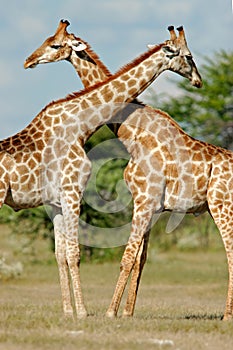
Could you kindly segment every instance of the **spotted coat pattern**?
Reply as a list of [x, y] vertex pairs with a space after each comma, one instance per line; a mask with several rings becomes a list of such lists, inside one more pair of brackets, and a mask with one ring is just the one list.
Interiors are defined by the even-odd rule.
[[[31, 67], [41, 63], [52, 62], [64, 59], [68, 60], [72, 63], [82, 80], [85, 87], [99, 82], [107, 78], [111, 75], [95, 53], [94, 53], [86, 42], [87, 49], [81, 52], [77, 52], [72, 43], [83, 42], [81, 39], [77, 38], [72, 34], [67, 33], [66, 28], [69, 22], [65, 21], [61, 21], [54, 36], [48, 38], [25, 62], [25, 68]], [[161, 46], [160, 57], [157, 62], [158, 72], [165, 67], [165, 61], [169, 60], [170, 64], [170, 69], [190, 79], [191, 83], [199, 87], [201, 84], [201, 79], [193, 61], [191, 54], [187, 47], [182, 28], [179, 28], [180, 32], [179, 38], [176, 38], [174, 29], [170, 26], [171, 39]], [[114, 99], [114, 93], [117, 92], [117, 97], [114, 101], [119, 103], [124, 101], [121, 96], [125, 88], [125, 84], [127, 81], [129, 93], [135, 97], [138, 83], [135, 77], [136, 70], [129, 71], [129, 66], [126, 66], [127, 71], [121, 78], [120, 82], [113, 82], [111, 89], [106, 89], [106, 85], [102, 91], [103, 95], [106, 96], [105, 101], [101, 101], [101, 93], [95, 93], [91, 101], [86, 100], [82, 102], [82, 107], [91, 109], [96, 100], [98, 103], [103, 102], [102, 109], [103, 114], [111, 114], [114, 112], [106, 104]], [[132, 279], [127, 304], [131, 304], [131, 310], [127, 312], [132, 314], [136, 298], [137, 287], [135, 284], [135, 277], [139, 281], [141, 271], [136, 263], [133, 268], [134, 270], [134, 276]], [[63, 230], [62, 218], [59, 217], [57, 230], [55, 225], [55, 237], [60, 246], [56, 248], [57, 254], [63, 256], [65, 241], [62, 234]], [[93, 126], [89, 124], [90, 125], [82, 128], [83, 133], [82, 143], [93, 130]], [[145, 68], [141, 66], [137, 73], [144, 75], [144, 68], [148, 69], [153, 63], [151, 58], [145, 62]], [[127, 181], [127, 174], [131, 175], [131, 181], [134, 181], [134, 174], [128, 167], [124, 174]], [[140, 252], [136, 254], [139, 261], [146, 255], [140, 248]], [[138, 110], [137, 118], [140, 118], [141, 110]], [[68, 301], [66, 304], [70, 305], [68, 298], [63, 298]], [[61, 277], [61, 284], [65, 277]], [[148, 71], [145, 75], [149, 78]], [[150, 56], [152, 52], [145, 54]], [[115, 315], [117, 310], [113, 310]], [[92, 119], [88, 117], [89, 122]], [[127, 182], [130, 188], [129, 180]], [[65, 261], [62, 266], [65, 267]], [[65, 270], [63, 275], [66, 276]], [[145, 237], [141, 238], [145, 241]]]

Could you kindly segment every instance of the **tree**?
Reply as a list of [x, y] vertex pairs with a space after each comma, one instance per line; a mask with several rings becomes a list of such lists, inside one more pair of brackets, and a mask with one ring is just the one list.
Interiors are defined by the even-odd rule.
[[151, 104], [168, 112], [175, 120], [179, 122], [183, 129], [191, 135], [198, 138], [217, 145], [227, 148], [233, 147], [233, 52], [228, 52], [223, 50], [215, 53], [212, 58], [205, 57], [206, 63], [201, 66], [200, 70], [203, 81], [203, 87], [200, 89], [193, 88], [187, 80], [176, 83], [182, 94], [178, 97], [170, 97], [159, 102], [158, 97], [152, 98]]

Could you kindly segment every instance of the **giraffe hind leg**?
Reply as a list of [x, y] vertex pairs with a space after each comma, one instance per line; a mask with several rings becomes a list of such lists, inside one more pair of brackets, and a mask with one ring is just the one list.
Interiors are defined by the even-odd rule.
[[226, 182], [220, 177], [216, 183], [215, 181], [215, 187], [211, 188], [211, 181], [210, 184], [210, 189], [208, 195], [208, 199], [209, 209], [212, 216], [220, 232], [224, 245], [227, 257], [229, 277], [228, 286], [228, 291], [225, 309], [224, 316], [224, 320], [233, 319], [233, 190], [233, 179], [229, 188], [226, 186]]
[[69, 271], [67, 262], [66, 257], [66, 253], [65, 233], [64, 220], [62, 214], [57, 214], [54, 218], [53, 222], [54, 224], [55, 247], [55, 254], [58, 266], [59, 274], [61, 289], [62, 296], [63, 310], [65, 317], [72, 318], [75, 316], [73, 311], [70, 284], [69, 275]]
[[[226, 252], [228, 267], [228, 273], [229, 277], [228, 284], [228, 288], [226, 304], [225, 309], [223, 320], [228, 320], [233, 318], [233, 233], [232, 229], [227, 232], [223, 232], [222, 228], [221, 230], [221, 225], [217, 225], [220, 231], [222, 237]], [[231, 220], [232, 228], [233, 226], [233, 221]]]

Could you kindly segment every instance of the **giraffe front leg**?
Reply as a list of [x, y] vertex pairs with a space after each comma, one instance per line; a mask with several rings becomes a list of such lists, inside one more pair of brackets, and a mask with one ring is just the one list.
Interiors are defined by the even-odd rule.
[[147, 255], [147, 251], [149, 236], [150, 231], [148, 230], [146, 233], [137, 256], [135, 263], [133, 267], [130, 283], [126, 302], [125, 307], [123, 311], [123, 317], [129, 317], [133, 316], [137, 295], [138, 290], [141, 277], [143, 268], [146, 261]]
[[82, 197], [79, 192], [76, 188], [72, 186], [70, 191], [66, 190], [62, 197], [61, 201], [62, 205], [62, 211], [64, 219], [65, 225], [65, 255], [71, 279], [71, 287], [73, 292], [74, 302], [75, 305], [77, 318], [82, 318], [88, 316], [85, 308], [81, 289], [80, 274], [80, 253], [78, 237], [78, 229], [80, 209], [80, 202]]
[[[124, 291], [130, 274], [133, 268], [138, 255], [142, 244], [144, 236], [147, 231], [150, 220], [152, 213], [144, 212], [139, 211], [134, 209], [135, 213], [133, 217], [131, 234], [127, 245], [122, 258], [121, 264], [120, 273], [116, 286], [112, 300], [106, 314], [107, 317], [116, 317]], [[131, 313], [134, 308], [136, 297], [137, 288], [137, 284], [134, 279], [132, 283], [132, 288], [129, 295], [129, 299], [133, 294], [133, 302], [128, 299], [129, 308]], [[137, 272], [138, 277], [141, 274]]]
[[73, 318], [74, 313], [73, 312], [69, 277], [69, 271], [67, 262], [66, 257], [66, 243], [64, 234], [65, 228], [63, 217], [60, 213], [54, 217], [53, 223], [54, 222], [55, 249], [55, 254], [58, 266], [62, 298], [63, 308], [64, 315], [69, 318]]
[[72, 288], [77, 318], [82, 318], [87, 316], [87, 312], [85, 308], [81, 289], [80, 274], [80, 254], [78, 234], [80, 209], [81, 201], [87, 182], [91, 172], [91, 163], [85, 154], [84, 150], [77, 145], [72, 145], [66, 157], [66, 161], [62, 163], [63, 168], [62, 171], [60, 198], [61, 205], [65, 226], [65, 249], [66, 259], [71, 279], [71, 288]]
[[128, 256], [128, 252], [127, 248], [129, 247], [129, 242], [126, 248], [121, 261], [120, 274], [115, 288], [114, 295], [113, 295], [111, 303], [106, 313], [106, 317], [112, 318], [116, 316], [119, 308], [123, 293], [125, 289], [127, 282], [128, 279], [133, 266], [134, 260], [133, 256], [129, 257]]
[[72, 282], [73, 291], [75, 307], [76, 307], [77, 318], [84, 318], [87, 316], [87, 312], [85, 307], [84, 304], [83, 297], [81, 289], [80, 272], [80, 251], [78, 241], [77, 239], [67, 239], [66, 244], [66, 253], [68, 265]]

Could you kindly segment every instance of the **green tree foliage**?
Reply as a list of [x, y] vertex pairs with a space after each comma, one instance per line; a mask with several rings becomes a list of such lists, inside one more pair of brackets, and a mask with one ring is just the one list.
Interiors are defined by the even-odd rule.
[[151, 104], [168, 112], [175, 120], [179, 122], [183, 129], [191, 135], [198, 138], [217, 145], [228, 148], [233, 147], [233, 52], [222, 51], [214, 53], [213, 57], [204, 57], [206, 63], [201, 66], [199, 70], [203, 80], [203, 87], [200, 89], [193, 88], [188, 81], [183, 79], [181, 82], [176, 83], [181, 92], [180, 96], [176, 97], [169, 96], [160, 102], [157, 96], [152, 97]]

